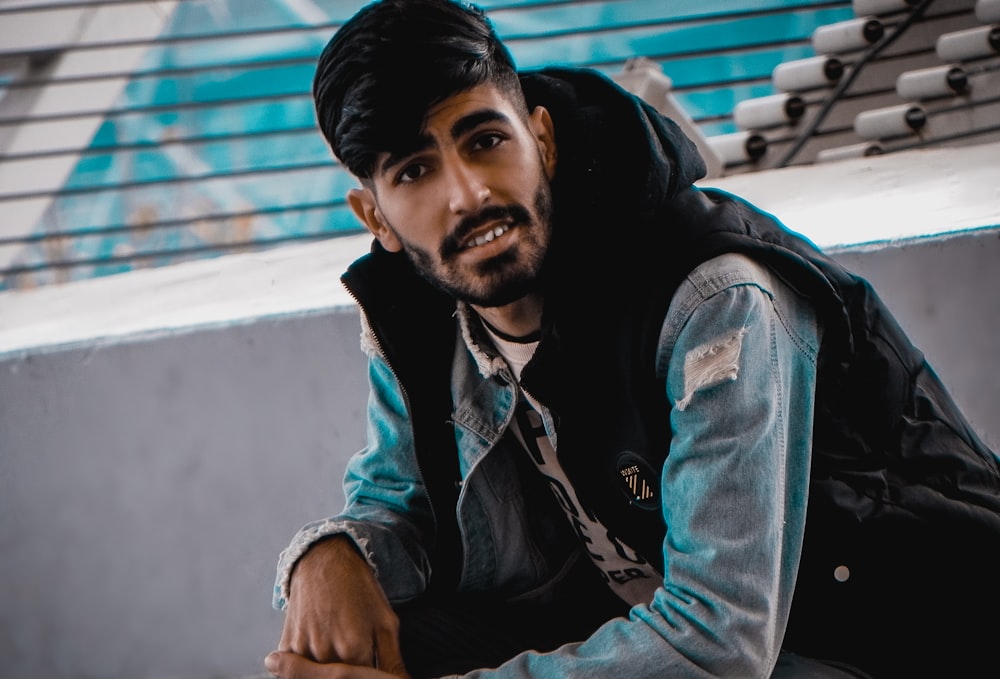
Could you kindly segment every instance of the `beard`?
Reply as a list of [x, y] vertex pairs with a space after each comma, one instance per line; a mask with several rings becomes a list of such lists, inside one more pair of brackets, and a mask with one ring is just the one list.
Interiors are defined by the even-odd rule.
[[[451, 234], [443, 241], [436, 258], [428, 251], [417, 247], [400, 238], [397, 230], [393, 229], [405, 252], [418, 274], [436, 288], [458, 300], [481, 307], [498, 307], [516, 301], [536, 288], [551, 236], [552, 200], [548, 183], [544, 179], [539, 182], [531, 210], [520, 204], [488, 206], [476, 214], [465, 217]], [[468, 234], [486, 223], [500, 220], [509, 221], [511, 230], [520, 229], [518, 242], [494, 256], [470, 266], [461, 264], [462, 243]]]

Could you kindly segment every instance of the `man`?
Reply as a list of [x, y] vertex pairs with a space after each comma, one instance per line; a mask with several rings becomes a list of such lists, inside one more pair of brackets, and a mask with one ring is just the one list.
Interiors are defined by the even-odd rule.
[[373, 251], [353, 264], [342, 279], [360, 304], [371, 385], [367, 447], [348, 464], [344, 512], [304, 527], [281, 556], [274, 603], [288, 612], [278, 650], [265, 660], [269, 671], [286, 679], [459, 674], [505, 677], [738, 677], [975, 676], [986, 671], [997, 611], [1000, 532], [1000, 462], [973, 434], [918, 351], [911, 346], [869, 287], [769, 217], [732, 196], [691, 186], [705, 170], [692, 144], [673, 123], [593, 71], [558, 69], [519, 74], [480, 10], [446, 0], [385, 0], [365, 8], [337, 32], [320, 57], [314, 88], [319, 125], [339, 160], [361, 181], [346, 200], [374, 236]]

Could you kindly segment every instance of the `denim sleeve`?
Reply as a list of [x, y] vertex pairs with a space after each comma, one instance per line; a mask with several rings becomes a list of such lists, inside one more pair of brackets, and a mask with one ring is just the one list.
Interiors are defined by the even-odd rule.
[[342, 533], [352, 539], [373, 569], [388, 597], [394, 603], [409, 600], [424, 590], [428, 570], [427, 557], [423, 547], [432, 525], [429, 503], [415, 460], [411, 427], [404, 397], [390, 368], [379, 355], [369, 353], [370, 392], [367, 409], [367, 446], [351, 458], [347, 466], [344, 482], [346, 505], [339, 515], [307, 524], [293, 538], [290, 544], [280, 555], [272, 603], [275, 608], [284, 609], [287, 603], [290, 574], [295, 563], [317, 540]]
[[671, 408], [672, 443], [660, 480], [667, 531], [663, 547], [666, 574], [651, 603], [633, 607], [628, 618], [609, 621], [584, 642], [568, 645], [550, 654], [523, 653], [496, 670], [474, 672], [469, 676], [630, 678], [769, 677], [778, 656], [791, 601], [805, 521], [818, 329], [811, 310], [763, 269], [740, 256], [725, 256], [700, 267], [677, 292], [664, 326], [661, 352]]

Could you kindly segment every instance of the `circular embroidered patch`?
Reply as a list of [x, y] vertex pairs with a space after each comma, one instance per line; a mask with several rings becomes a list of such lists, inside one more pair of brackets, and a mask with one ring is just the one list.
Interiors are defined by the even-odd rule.
[[654, 510], [659, 509], [660, 504], [657, 491], [659, 483], [658, 476], [649, 464], [639, 455], [630, 451], [623, 451], [618, 457], [616, 466], [618, 477], [619, 485], [631, 504], [647, 510]]

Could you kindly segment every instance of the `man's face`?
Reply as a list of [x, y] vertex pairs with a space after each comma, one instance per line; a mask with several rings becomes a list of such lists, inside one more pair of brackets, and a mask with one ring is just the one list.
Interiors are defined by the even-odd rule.
[[538, 107], [526, 120], [496, 86], [484, 84], [453, 96], [430, 108], [416, 151], [403, 155], [379, 154], [370, 187], [352, 191], [347, 198], [358, 216], [389, 251], [405, 251], [421, 274], [454, 297], [481, 306], [500, 306], [516, 300], [531, 290], [540, 269], [551, 236], [551, 201], [549, 183], [555, 169], [555, 151], [550, 118], [545, 110]]

